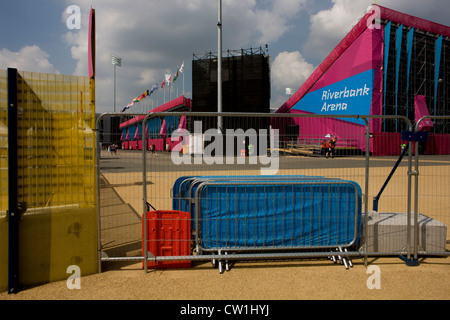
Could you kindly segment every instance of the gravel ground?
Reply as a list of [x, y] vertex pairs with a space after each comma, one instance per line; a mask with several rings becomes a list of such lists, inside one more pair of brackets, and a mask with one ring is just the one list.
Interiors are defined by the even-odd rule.
[[368, 267], [364, 266], [362, 258], [352, 258], [353, 266], [347, 269], [344, 266], [326, 259], [281, 261], [250, 262], [236, 262], [229, 271], [220, 274], [217, 268], [212, 268], [210, 263], [195, 263], [189, 269], [151, 270], [147, 273], [143, 271], [142, 264], [120, 265], [111, 265], [101, 273], [82, 277], [79, 289], [68, 289], [66, 280], [27, 289], [16, 294], [0, 293], [0, 300], [129, 300], [281, 300], [450, 300], [450, 258], [421, 258], [419, 266], [408, 266], [397, 257], [384, 257], [382, 258], [368, 258]]

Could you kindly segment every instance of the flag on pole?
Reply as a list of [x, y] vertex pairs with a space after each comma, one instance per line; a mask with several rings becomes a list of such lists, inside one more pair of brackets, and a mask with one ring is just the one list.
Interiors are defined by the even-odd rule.
[[143, 94], [140, 95], [142, 96], [136, 97], [134, 98], [132, 102], [140, 102], [142, 100], [148, 95], [149, 91], [150, 90], [146, 90]]
[[145, 92], [140, 95], [142, 96], [136, 97], [125, 107], [121, 110], [122, 113], [128, 109], [136, 103], [141, 101], [151, 93], [149, 92], [151, 91], [147, 90]]
[[149, 95], [149, 90], [147, 90], [137, 99], [140, 101]]
[[161, 84], [161, 88], [164, 88], [165, 84], [165, 80], [163, 80]]
[[171, 81], [171, 74], [166, 74], [165, 77], [165, 81], [168, 83], [172, 82]]
[[183, 76], [183, 80], [182, 78], [183, 82], [183, 97], [184, 95], [184, 61], [183, 61], [181, 66], [179, 70], [182, 74]]
[[151, 92], [158, 90], [158, 83], [157, 83], [156, 84], [155, 83], [151, 89]]
[[174, 75], [172, 82], [175, 82], [178, 77], [178, 70], [177, 70]]
[[130, 108], [130, 107], [134, 105], [134, 101], [131, 102], [126, 106], [123, 108], [121, 112], [123, 112]]
[[181, 73], [184, 73], [184, 60], [179, 70]]

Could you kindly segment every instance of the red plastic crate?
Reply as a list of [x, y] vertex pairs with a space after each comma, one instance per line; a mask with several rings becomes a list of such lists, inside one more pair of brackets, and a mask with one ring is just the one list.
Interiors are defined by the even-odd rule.
[[[191, 239], [191, 218], [190, 213], [181, 211], [170, 210], [168, 211], [155, 211], [147, 212], [147, 237], [146, 237], [148, 249], [154, 256], [173, 256], [190, 255]], [[147, 264], [148, 268], [188, 268], [192, 265], [190, 260], [174, 261], [153, 261], [149, 260]], [[144, 216], [142, 219], [142, 253], [144, 257]], [[143, 261], [143, 268], [145, 265]]]

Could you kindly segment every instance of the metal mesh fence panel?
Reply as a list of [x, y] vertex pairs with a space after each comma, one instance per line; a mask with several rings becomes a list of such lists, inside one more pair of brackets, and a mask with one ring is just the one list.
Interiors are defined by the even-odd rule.
[[141, 255], [141, 216], [143, 212], [142, 205], [142, 153], [138, 150], [123, 149], [123, 145], [118, 137], [106, 133], [102, 133], [102, 141], [100, 145], [99, 156], [99, 197], [100, 219], [101, 232], [100, 237], [100, 243], [103, 254], [109, 257], [122, 257], [137, 256]]
[[[234, 252], [232, 259], [259, 259], [270, 250], [270, 256], [293, 257], [286, 249], [297, 250], [295, 257], [326, 257], [332, 252], [339, 252], [342, 256], [393, 255], [408, 255], [412, 252], [414, 224], [407, 224], [407, 217], [414, 214], [410, 203], [413, 171], [413, 147], [401, 133], [411, 130], [411, 125], [402, 118], [345, 119], [341, 118], [298, 115], [221, 114], [222, 121], [217, 120], [219, 114], [166, 112], [148, 115], [116, 139], [118, 151], [111, 151], [109, 142], [102, 148], [99, 167], [100, 187], [101, 248], [104, 261], [121, 260], [141, 261], [145, 252], [144, 239], [162, 246], [157, 253], [149, 251], [153, 266], [181, 255], [175, 244], [187, 241], [174, 231], [181, 232], [179, 228], [168, 228], [145, 230], [142, 217], [145, 212], [161, 213], [168, 220], [180, 225], [179, 211], [191, 214], [190, 252], [186, 260], [202, 260], [202, 255], [215, 261], [216, 256]], [[298, 213], [305, 209], [290, 207], [286, 203], [305, 203], [307, 196], [300, 194], [289, 197], [289, 187], [284, 185], [281, 198], [270, 194], [270, 181], [264, 181], [262, 189], [248, 196], [239, 198], [231, 187], [222, 186], [227, 190], [224, 195], [202, 200], [196, 198], [195, 189], [187, 191], [180, 183], [185, 179], [226, 179], [249, 183], [265, 178], [276, 179], [278, 184], [289, 177], [349, 181], [360, 188], [360, 234], [351, 246], [335, 245], [307, 245], [285, 246], [292, 238], [277, 246], [270, 245], [263, 240], [278, 227], [267, 223], [269, 215], [273, 221], [280, 219], [279, 227], [288, 233], [290, 222], [313, 228], [313, 220]], [[337, 195], [325, 187], [312, 198], [319, 203], [319, 211], [334, 207], [344, 208], [338, 212], [348, 211]], [[245, 245], [229, 246], [239, 232], [236, 220], [244, 221], [241, 226], [249, 227], [247, 219], [254, 219], [254, 231], [250, 238], [248, 230], [242, 233]], [[370, 133], [370, 128], [377, 122], [397, 122], [400, 133]], [[209, 241], [222, 244], [205, 250], [203, 243], [206, 234]], [[236, 214], [253, 206], [253, 213], [238, 219]], [[217, 207], [222, 209], [207, 214], [196, 210]], [[327, 220], [319, 214], [319, 224], [324, 231], [323, 222], [328, 221], [332, 224], [338, 220]], [[290, 217], [285, 211], [278, 218], [274, 211], [290, 208]], [[222, 214], [226, 216], [220, 224], [217, 217]], [[201, 228], [202, 224], [209, 227], [213, 233]], [[250, 245], [262, 241], [262, 247]], [[331, 148], [328, 143], [337, 137]], [[223, 128], [217, 128], [217, 123], [222, 123]]]
[[426, 121], [431, 121], [433, 126], [438, 124], [441, 129], [438, 134], [432, 129], [428, 134], [428, 140], [418, 143], [414, 146], [415, 156], [415, 181], [416, 185], [414, 191], [415, 201], [413, 207], [415, 215], [415, 243], [416, 253], [427, 254], [443, 254], [448, 255], [450, 247], [450, 236], [448, 231], [448, 227], [450, 223], [450, 200], [448, 194], [450, 187], [449, 171], [450, 159], [450, 131], [441, 128], [448, 128], [450, 123], [450, 116], [442, 116], [440, 117], [429, 117], [421, 119], [416, 125], [419, 129]]

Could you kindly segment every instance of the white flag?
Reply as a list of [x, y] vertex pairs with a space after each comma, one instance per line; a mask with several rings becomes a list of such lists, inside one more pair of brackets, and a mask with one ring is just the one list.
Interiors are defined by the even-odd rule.
[[165, 78], [166, 82], [171, 82], [171, 74], [165, 74]]
[[181, 73], [184, 73], [184, 60], [179, 70]]

